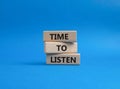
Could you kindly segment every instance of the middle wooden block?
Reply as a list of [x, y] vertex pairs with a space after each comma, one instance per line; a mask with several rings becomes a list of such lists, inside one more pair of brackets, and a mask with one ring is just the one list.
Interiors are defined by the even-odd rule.
[[77, 43], [75, 42], [71, 43], [67, 42], [68, 43], [60, 42], [45, 42], [45, 48], [44, 46], [45, 50], [45, 53], [72, 53], [75, 52], [73, 53], [77, 52]]

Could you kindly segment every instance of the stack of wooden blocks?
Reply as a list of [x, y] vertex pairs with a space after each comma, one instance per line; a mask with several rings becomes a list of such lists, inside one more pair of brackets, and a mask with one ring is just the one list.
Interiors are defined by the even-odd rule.
[[81, 54], [77, 53], [77, 32], [75, 31], [44, 31], [44, 44], [45, 42], [44, 46], [45, 45], [44, 49], [45, 47], [46, 59], [46, 63], [49, 64], [80, 64], [80, 55]]

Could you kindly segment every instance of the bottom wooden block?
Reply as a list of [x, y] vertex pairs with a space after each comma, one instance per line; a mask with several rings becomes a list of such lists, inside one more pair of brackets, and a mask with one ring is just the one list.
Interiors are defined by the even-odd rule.
[[46, 57], [47, 58], [46, 61], [47, 64], [80, 64], [80, 54], [76, 53], [72, 53], [70, 54], [47, 54]]

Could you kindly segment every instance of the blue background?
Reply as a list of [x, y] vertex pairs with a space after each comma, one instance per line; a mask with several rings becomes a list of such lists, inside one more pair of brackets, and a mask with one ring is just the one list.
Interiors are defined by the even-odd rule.
[[[0, 0], [0, 89], [120, 89], [120, 1], [118, 0]], [[43, 37], [43, 30], [71, 30], [73, 29], [77, 30], [78, 38], [77, 42], [79, 43], [78, 51], [81, 55], [81, 66], [65, 65], [45, 65], [45, 59]]]

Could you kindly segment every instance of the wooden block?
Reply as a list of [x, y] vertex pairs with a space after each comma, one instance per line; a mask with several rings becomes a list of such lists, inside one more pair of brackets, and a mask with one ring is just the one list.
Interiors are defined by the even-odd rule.
[[76, 42], [72, 43], [56, 42], [45, 42], [45, 48], [44, 46], [45, 50], [45, 53], [66, 53], [77, 52], [77, 43]]
[[50, 41], [54, 42], [56, 41], [59, 42], [57, 41], [62, 42], [76, 42], [77, 38], [76, 39], [77, 36], [76, 31], [44, 31], [44, 41], [49, 42]]
[[80, 54], [76, 53], [71, 53], [73, 54], [47, 54], [46, 57], [47, 58], [46, 61], [47, 64], [80, 64]]

